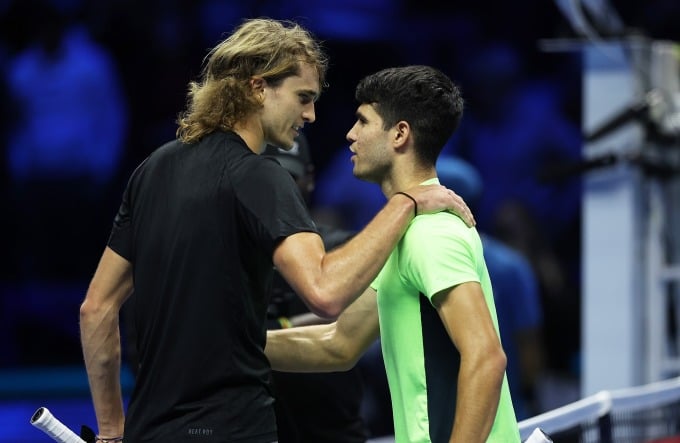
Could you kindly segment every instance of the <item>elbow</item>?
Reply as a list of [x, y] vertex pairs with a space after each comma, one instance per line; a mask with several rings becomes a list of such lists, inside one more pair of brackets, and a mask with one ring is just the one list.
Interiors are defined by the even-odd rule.
[[351, 370], [357, 363], [361, 355], [352, 348], [348, 346], [345, 346], [330, 352], [332, 359], [334, 363], [332, 366], [333, 371], [341, 372], [345, 372]]
[[507, 357], [505, 353], [501, 347], [498, 347], [488, 354], [487, 353], [486, 363], [487, 369], [492, 379], [497, 379], [502, 383], [503, 378], [505, 374], [507, 366]]
[[326, 365], [324, 369], [326, 371], [343, 372], [352, 369], [358, 362], [363, 352], [355, 337], [351, 337], [339, 330], [336, 322], [326, 326], [326, 332], [321, 335], [320, 349], [322, 349], [325, 355], [325, 361]]
[[79, 315], [81, 323], [85, 322], [89, 319], [95, 316], [98, 310], [94, 303], [90, 299], [86, 298], [80, 306]]
[[342, 312], [345, 306], [338, 302], [339, 296], [325, 292], [317, 291], [318, 292], [308, 293], [304, 298], [306, 303], [311, 312], [322, 318], [329, 319], [336, 319]]
[[358, 352], [347, 356], [347, 357], [344, 361], [344, 365], [343, 365], [341, 370], [344, 371], [348, 371], [355, 367], [358, 363], [363, 354]]
[[86, 365], [89, 368], [114, 368], [119, 364], [121, 356], [120, 337], [118, 330], [118, 318], [114, 314], [112, 310], [87, 298], [81, 305], [79, 310], [80, 328], [80, 338]]
[[79, 324], [81, 337], [81, 341], [88, 340], [102, 323], [102, 316], [100, 307], [92, 301], [87, 299], [81, 304], [79, 312]]
[[356, 362], [357, 361], [344, 361], [336, 367], [336, 372], [346, 372], [350, 370], [355, 366]]
[[338, 318], [342, 311], [342, 308], [337, 306], [332, 303], [320, 303], [310, 307], [311, 312], [322, 318], [327, 319], [334, 320]]
[[477, 353], [469, 360], [470, 366], [470, 370], [474, 368], [474, 372], [479, 375], [483, 374], [483, 378], [487, 380], [495, 380], [500, 387], [504, 378], [507, 364], [507, 358], [505, 353], [499, 345], [498, 347], [488, 348]]
[[330, 279], [324, 274], [307, 281], [305, 284], [298, 286], [292, 285], [294, 290], [303, 300], [311, 312], [322, 318], [329, 319], [335, 319], [362, 294], [365, 288], [353, 289], [351, 282], [345, 281], [337, 281]]
[[115, 320], [117, 323], [117, 311], [114, 306], [107, 303], [102, 303], [98, 301], [98, 297], [93, 297], [88, 293], [81, 305], [79, 311], [79, 318], [81, 326], [89, 327], [95, 327], [109, 320]]

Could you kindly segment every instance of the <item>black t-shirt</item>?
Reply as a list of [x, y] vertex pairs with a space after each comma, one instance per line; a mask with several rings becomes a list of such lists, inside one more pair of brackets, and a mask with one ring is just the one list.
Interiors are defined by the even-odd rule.
[[173, 141], [156, 150], [135, 170], [129, 182], [110, 237], [108, 246], [133, 264], [135, 295], [133, 321], [136, 328], [140, 365], [126, 419], [125, 440], [136, 442], [158, 441], [189, 442], [270, 442], [277, 439], [272, 394], [268, 383], [270, 368], [263, 351], [266, 338], [265, 319], [273, 271], [272, 258], [273, 250], [280, 240], [296, 232], [317, 230], [306, 209], [304, 201], [288, 172], [277, 164], [250, 151], [241, 138], [233, 133], [215, 132], [193, 146]]

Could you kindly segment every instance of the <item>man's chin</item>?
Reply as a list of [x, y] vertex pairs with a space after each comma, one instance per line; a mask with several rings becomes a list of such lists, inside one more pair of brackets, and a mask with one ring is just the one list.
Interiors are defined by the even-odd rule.
[[353, 170], [352, 172], [355, 178], [365, 182], [376, 183], [377, 181], [369, 176], [356, 171], [357, 170]]
[[295, 142], [293, 141], [280, 141], [277, 146], [282, 149], [288, 151], [292, 149], [294, 145]]

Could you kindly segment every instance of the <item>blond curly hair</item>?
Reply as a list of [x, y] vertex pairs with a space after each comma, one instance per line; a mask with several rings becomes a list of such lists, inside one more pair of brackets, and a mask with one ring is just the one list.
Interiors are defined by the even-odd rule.
[[279, 21], [271, 19], [260, 18], [246, 20], [228, 37], [211, 50], [205, 58], [200, 80], [190, 82], [186, 109], [178, 117], [177, 137], [185, 143], [193, 143], [198, 141], [204, 136], [216, 130], [231, 130], [235, 124], [248, 116], [262, 106], [261, 102], [254, 96], [249, 81], [254, 76], [262, 77], [270, 84], [275, 86], [288, 77], [299, 73], [299, 63], [304, 62], [316, 67], [321, 87], [325, 87], [325, 78], [328, 65], [328, 59], [322, 48], [321, 43], [312, 36], [310, 32], [292, 21]]

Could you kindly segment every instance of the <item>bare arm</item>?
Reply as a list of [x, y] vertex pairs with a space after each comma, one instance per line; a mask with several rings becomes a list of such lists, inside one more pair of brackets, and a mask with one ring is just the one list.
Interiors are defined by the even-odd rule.
[[274, 370], [293, 372], [320, 372], [348, 370], [355, 365], [359, 358], [372, 343], [378, 338], [379, 332], [376, 292], [369, 288], [351, 305], [346, 309], [334, 323], [268, 331], [265, 352]]
[[[323, 317], [337, 317], [373, 280], [402, 236], [414, 215], [414, 204], [408, 197], [398, 194], [389, 199], [385, 206], [363, 230], [342, 246], [326, 254], [320, 237], [312, 233], [298, 233], [284, 239], [275, 249], [273, 257], [274, 264], [296, 293], [304, 300], [311, 311]], [[440, 185], [415, 186], [407, 191], [416, 200], [419, 214], [449, 209], [463, 216], [471, 226], [474, 221], [465, 203], [453, 192]]]
[[121, 349], [119, 325], [119, 309], [131, 293], [133, 289], [132, 268], [129, 262], [107, 247], [104, 252], [88, 289], [86, 297], [80, 308], [80, 327], [83, 352], [100, 435], [104, 437], [113, 437], [123, 435], [124, 415], [120, 379]]
[[456, 414], [450, 442], [485, 442], [490, 432], [496, 415], [506, 364], [506, 358], [495, 329], [480, 284], [471, 281], [435, 295], [434, 301], [441, 319], [461, 356], [457, 393]]

